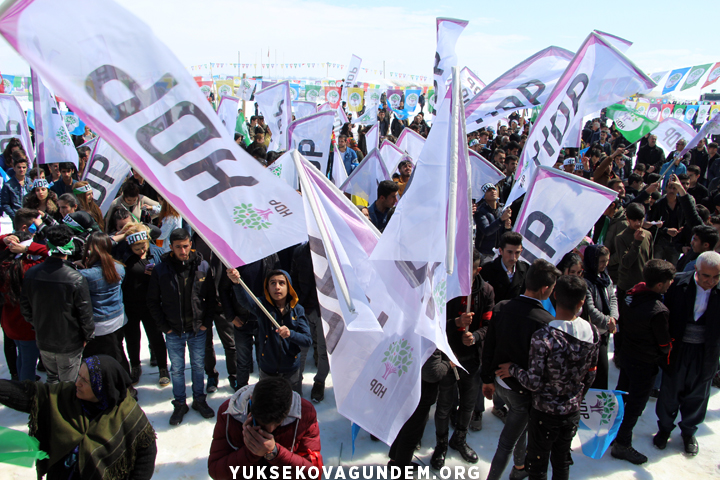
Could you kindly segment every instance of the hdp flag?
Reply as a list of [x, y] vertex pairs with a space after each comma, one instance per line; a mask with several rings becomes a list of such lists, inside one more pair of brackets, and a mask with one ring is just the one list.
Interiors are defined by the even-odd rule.
[[621, 394], [626, 393], [614, 390], [600, 390], [591, 388], [583, 400], [580, 410], [581, 414], [578, 433], [582, 446], [583, 453], [590, 458], [597, 459], [601, 458], [616, 436], [624, 415], [624, 403]]
[[614, 120], [615, 126], [630, 143], [635, 143], [659, 125], [659, 122], [650, 119], [643, 115], [641, 115], [622, 105], [616, 104], [607, 107], [606, 111], [608, 117]]
[[670, 74], [668, 78], [662, 91], [662, 95], [664, 95], [675, 90], [680, 83], [685, 74], [689, 72], [691, 67], [687, 67], [673, 70]]

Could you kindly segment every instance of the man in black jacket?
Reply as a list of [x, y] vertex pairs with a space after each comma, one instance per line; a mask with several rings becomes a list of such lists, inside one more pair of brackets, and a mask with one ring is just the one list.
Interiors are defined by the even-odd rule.
[[656, 144], [657, 140], [657, 136], [652, 134], [648, 135], [648, 143], [640, 148], [637, 155], [636, 163], [644, 164], [646, 167], [646, 172], [649, 174], [659, 169], [665, 162], [665, 152]]
[[512, 362], [524, 369], [528, 368], [528, 358], [531, 338], [535, 331], [554, 320], [553, 316], [544, 308], [541, 302], [549, 298], [561, 272], [547, 260], [538, 259], [529, 267], [525, 281], [526, 288], [524, 294], [516, 298], [498, 303], [493, 311], [492, 318], [488, 329], [482, 354], [481, 375], [483, 383], [483, 394], [490, 400], [495, 392], [509, 406], [505, 424], [500, 436], [497, 449], [491, 464], [488, 480], [499, 480], [509, 462], [510, 454], [514, 451], [514, 468], [510, 475], [511, 479], [524, 478], [525, 450], [525, 434], [532, 397], [531, 392], [523, 387], [515, 378], [499, 379], [495, 373], [501, 363]]
[[626, 460], [635, 464], [641, 464], [647, 462], [647, 457], [632, 447], [632, 432], [647, 403], [658, 372], [658, 365], [667, 366], [671, 340], [668, 328], [669, 311], [661, 299], [672, 283], [675, 273], [675, 268], [671, 263], [658, 259], [648, 261], [643, 271], [644, 282], [637, 285], [628, 291], [623, 312], [624, 322], [621, 334], [623, 338], [621, 345], [622, 351], [622, 363], [616, 390], [628, 392], [624, 397], [625, 413], [611, 452], [612, 457]]
[[663, 373], [662, 384], [656, 407], [659, 430], [653, 440], [654, 446], [664, 449], [675, 426], [675, 420], [679, 411], [683, 417], [679, 424], [686, 454], [697, 455], [699, 448], [695, 435], [698, 425], [704, 421], [707, 409], [712, 379], [717, 369], [720, 351], [720, 291], [718, 284], [720, 277], [720, 254], [711, 251], [700, 254], [695, 265], [695, 272], [679, 273], [665, 296], [664, 301], [670, 312], [669, 323], [670, 338], [673, 338], [669, 367]]
[[169, 421], [170, 425], [178, 425], [188, 411], [186, 403], [185, 367], [185, 346], [189, 350], [192, 373], [193, 408], [206, 418], [214, 418], [214, 411], [207, 405], [204, 387], [204, 365], [206, 330], [212, 327], [215, 302], [215, 289], [212, 281], [205, 281], [209, 274], [209, 266], [202, 256], [191, 249], [190, 235], [185, 229], [174, 229], [170, 236], [171, 252], [163, 255], [162, 260], [153, 270], [148, 288], [147, 297], [148, 307], [159, 328], [165, 335], [167, 349], [171, 364], [170, 370], [174, 397], [174, 411]]
[[499, 247], [501, 255], [490, 262], [484, 263], [481, 273], [483, 279], [489, 283], [494, 289], [496, 303], [517, 297], [522, 292], [525, 285], [525, 280], [528, 269], [528, 264], [519, 260], [521, 254], [523, 249], [522, 244], [522, 236], [516, 232], [505, 232], [500, 238], [499, 243]]
[[31, 268], [24, 275], [20, 304], [22, 316], [33, 326], [36, 334], [36, 340], [43, 364], [47, 371], [47, 383], [55, 383], [76, 380], [81, 363], [81, 357], [84, 346], [94, 337], [93, 309], [87, 281], [66, 258], [74, 252], [73, 231], [65, 225], [50, 226], [45, 230], [50, 257], [42, 263]]

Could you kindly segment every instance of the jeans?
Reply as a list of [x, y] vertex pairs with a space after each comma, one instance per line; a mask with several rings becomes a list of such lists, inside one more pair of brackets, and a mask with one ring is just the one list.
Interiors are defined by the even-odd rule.
[[34, 382], [36, 373], [35, 370], [40, 353], [35, 340], [27, 341], [15, 340], [15, 344], [19, 350], [19, 354], [17, 360], [17, 368], [19, 379], [20, 381], [29, 380]]
[[515, 466], [525, 466], [526, 442], [526, 431], [532, 396], [520, 394], [504, 387], [495, 382], [495, 393], [505, 403], [508, 408], [505, 425], [500, 435], [496, 452], [493, 458], [487, 480], [499, 480], [507, 466], [512, 452]]
[[282, 373], [278, 374], [269, 374], [259, 369], [259, 381], [269, 377], [273, 377], [277, 376], [286, 378], [292, 384], [293, 390], [302, 396], [302, 380], [299, 369], [293, 372]]
[[406, 466], [411, 465], [412, 459], [417, 445], [423, 435], [427, 423], [429, 412], [433, 404], [437, 401], [440, 382], [430, 383], [423, 381], [421, 383], [421, 395], [420, 400], [416, 409], [400, 430], [395, 440], [390, 447], [389, 458], [395, 462], [400, 466]]
[[623, 361], [616, 390], [629, 392], [624, 397], [625, 408], [623, 420], [617, 434], [616, 441], [621, 446], [628, 447], [632, 445], [632, 434], [634, 427], [645, 408], [659, 370], [657, 365], [636, 360], [627, 354]]
[[206, 397], [204, 390], [204, 365], [206, 330], [200, 330], [196, 333], [190, 332], [180, 334], [173, 332], [165, 335], [165, 341], [168, 354], [171, 363], [170, 370], [174, 398], [176, 402], [184, 404], [186, 400], [185, 367], [185, 346], [187, 345], [190, 357], [193, 400], [204, 401]]
[[47, 379], [46, 384], [54, 384], [67, 381], [76, 382], [81, 362], [83, 350], [82, 348], [74, 352], [66, 353], [54, 353], [40, 350], [41, 358], [46, 369]]
[[[311, 332], [311, 336], [313, 339], [314, 346], [317, 350], [318, 358], [317, 372], [314, 378], [314, 383], [318, 383], [324, 385], [330, 370], [325, 338], [321, 319], [317, 311], [313, 311], [306, 314]], [[303, 348], [301, 352], [300, 372], [301, 378], [304, 371], [305, 364], [309, 348]]]
[[580, 417], [580, 412], [563, 415], [553, 415], [531, 408], [529, 415], [527, 461], [527, 471], [531, 480], [545, 480], [547, 477], [548, 463], [552, 462], [553, 472], [552, 480], [567, 480], [569, 476], [569, 468], [572, 463], [570, 453], [571, 443], [577, 431]]
[[257, 333], [257, 327], [251, 330], [238, 328], [233, 326], [236, 351], [236, 376], [238, 389], [247, 385], [249, 381], [249, 377], [253, 366], [252, 354], [254, 342], [254, 337]]
[[457, 389], [459, 393], [458, 410], [456, 425], [456, 430], [465, 431], [467, 430], [477, 398], [477, 390], [480, 386], [475, 377], [477, 365], [466, 365], [468, 372], [457, 367], [457, 371], [460, 378], [456, 380], [454, 372], [451, 369], [440, 382], [436, 409], [435, 414], [435, 424], [436, 436], [439, 438], [447, 438], [449, 431], [449, 414], [452, 409], [457, 384]]
[[[229, 376], [236, 376], [236, 345], [234, 337], [234, 327], [231, 321], [227, 321], [224, 315], [220, 314], [215, 314], [213, 320], [225, 353], [226, 367]], [[213, 340], [213, 334], [212, 327], [206, 331], [205, 358], [205, 373], [210, 377], [217, 377], [220, 375], [215, 368], [217, 363]]]
[[157, 365], [159, 369], [167, 369], [167, 352], [163, 335], [148, 310], [140, 311], [141, 312], [126, 309], [127, 324], [123, 328], [129, 360], [132, 367], [140, 366], [141, 334], [140, 324], [142, 323], [145, 333], [153, 353], [157, 361]]

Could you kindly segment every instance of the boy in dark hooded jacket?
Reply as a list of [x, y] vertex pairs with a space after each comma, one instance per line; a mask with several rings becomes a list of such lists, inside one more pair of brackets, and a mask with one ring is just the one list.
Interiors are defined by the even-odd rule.
[[280, 327], [276, 328], [257, 304], [240, 284], [240, 275], [236, 269], [228, 269], [228, 276], [233, 283], [236, 297], [239, 303], [258, 319], [257, 350], [260, 380], [270, 376], [281, 376], [288, 379], [296, 392], [302, 395], [302, 383], [299, 369], [301, 348], [311, 346], [312, 339], [308, 322], [303, 308], [298, 302], [298, 297], [292, 286], [289, 274], [282, 270], [271, 270], [264, 280], [264, 298], [258, 296], [257, 299], [275, 320]]

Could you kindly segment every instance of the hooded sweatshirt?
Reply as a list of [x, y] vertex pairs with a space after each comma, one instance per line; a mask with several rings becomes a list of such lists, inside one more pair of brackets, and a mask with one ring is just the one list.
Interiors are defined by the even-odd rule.
[[533, 334], [530, 346], [529, 367], [526, 371], [515, 364], [511, 365], [509, 371], [524, 387], [533, 392], [532, 405], [536, 410], [553, 415], [566, 415], [579, 411], [582, 400], [595, 379], [600, 336], [596, 327], [576, 317], [574, 321], [556, 320], [541, 328]]
[[302, 347], [311, 347], [312, 339], [308, 322], [303, 308], [298, 302], [298, 296], [292, 286], [289, 273], [279, 270], [285, 277], [288, 287], [287, 308], [283, 314], [276, 306], [268, 290], [268, 282], [275, 270], [266, 277], [264, 283], [264, 297], [256, 297], [280, 326], [287, 326], [290, 331], [290, 336], [284, 340], [277, 332], [275, 327], [241, 285], [234, 285], [235, 296], [240, 304], [256, 317], [258, 322], [257, 345], [258, 363], [261, 370], [268, 374], [274, 375], [295, 372], [300, 366], [300, 353]]
[[664, 305], [662, 295], [650, 290], [643, 281], [627, 292], [625, 301], [626, 305], [623, 310], [621, 335], [623, 340], [621, 346], [622, 354], [645, 363], [667, 366], [672, 341], [669, 331], [669, 322], [670, 310]]

